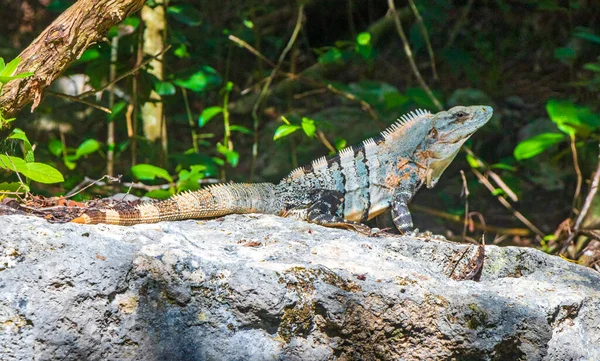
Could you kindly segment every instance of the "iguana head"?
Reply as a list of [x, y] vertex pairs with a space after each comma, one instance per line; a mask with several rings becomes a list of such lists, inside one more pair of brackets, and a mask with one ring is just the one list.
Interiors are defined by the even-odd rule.
[[480, 106], [459, 106], [434, 114], [429, 117], [429, 127], [428, 132], [425, 138], [419, 146], [416, 155], [416, 161], [420, 164], [426, 166], [426, 172], [424, 181], [428, 188], [433, 187], [438, 181], [441, 175], [455, 157], [463, 144], [472, 134], [486, 123], [491, 118], [493, 111], [492, 107], [479, 105]]

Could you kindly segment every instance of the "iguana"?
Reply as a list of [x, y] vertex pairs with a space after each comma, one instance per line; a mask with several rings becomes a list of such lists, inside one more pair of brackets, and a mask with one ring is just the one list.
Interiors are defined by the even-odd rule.
[[105, 223], [121, 225], [214, 217], [237, 213], [264, 213], [296, 218], [325, 226], [353, 229], [362, 233], [369, 233], [370, 229], [363, 223], [391, 208], [393, 221], [397, 229], [403, 233], [413, 229], [413, 222], [407, 205], [423, 184], [430, 188], [437, 183], [441, 175], [455, 157], [464, 142], [490, 119], [494, 110], [487, 106], [458, 106], [449, 110], [436, 113], [418, 110], [405, 115], [378, 136], [365, 140], [358, 146], [347, 147], [334, 156], [318, 158], [308, 165], [295, 169], [278, 184], [267, 183], [214, 185], [200, 190], [181, 193], [165, 200], [145, 202], [126, 210], [103, 209], [89, 209], [72, 221], [79, 223]]

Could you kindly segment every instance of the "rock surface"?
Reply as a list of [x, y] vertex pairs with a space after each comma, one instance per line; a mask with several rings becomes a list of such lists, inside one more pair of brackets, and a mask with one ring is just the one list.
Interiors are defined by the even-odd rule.
[[163, 223], [130, 227], [54, 224], [24, 216], [0, 216], [0, 360], [401, 360], [600, 360], [600, 276], [593, 271], [532, 249], [487, 246], [481, 281], [456, 281], [448, 277], [448, 271], [468, 246], [436, 240], [405, 237], [365, 237], [349, 231], [331, 229], [273, 216], [234, 215], [219, 219]]

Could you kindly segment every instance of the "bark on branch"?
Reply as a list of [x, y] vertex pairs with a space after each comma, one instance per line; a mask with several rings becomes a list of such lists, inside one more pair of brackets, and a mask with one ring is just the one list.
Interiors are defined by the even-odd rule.
[[15, 80], [4, 85], [0, 100], [0, 107], [5, 117], [9, 118], [30, 102], [34, 102], [30, 110], [35, 110], [41, 99], [44, 89], [48, 86], [75, 60], [89, 47], [99, 41], [103, 40], [104, 34], [114, 25], [118, 24], [128, 16], [141, 9], [146, 0], [79, 0], [64, 12], [35, 39], [19, 56], [22, 60], [16, 72], [32, 71], [34, 75], [25, 79]]

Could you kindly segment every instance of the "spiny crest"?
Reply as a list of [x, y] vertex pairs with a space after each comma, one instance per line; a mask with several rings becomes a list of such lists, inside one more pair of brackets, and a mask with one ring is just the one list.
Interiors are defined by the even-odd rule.
[[317, 170], [328, 167], [327, 166], [327, 160], [325, 156], [323, 156], [317, 159], [312, 162], [313, 169]]
[[352, 146], [344, 148], [340, 152], [339, 150], [339, 154], [340, 158], [345, 156], [354, 155], [354, 150]]
[[410, 123], [422, 120], [432, 114], [426, 110], [418, 109], [402, 116], [393, 124], [381, 133], [384, 138], [388, 136], [392, 133], [405, 126]]

